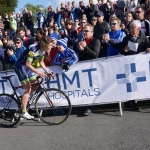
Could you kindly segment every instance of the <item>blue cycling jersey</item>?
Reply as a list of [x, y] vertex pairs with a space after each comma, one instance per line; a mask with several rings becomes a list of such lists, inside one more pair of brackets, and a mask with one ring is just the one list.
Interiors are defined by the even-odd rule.
[[44, 57], [45, 52], [41, 51], [39, 48], [39, 44], [32, 44], [31, 47], [30, 45], [28, 49], [27, 47], [27, 50], [22, 53], [20, 57], [20, 58], [16, 61], [22, 65], [25, 65], [27, 60], [31, 61], [32, 62], [37, 59]]

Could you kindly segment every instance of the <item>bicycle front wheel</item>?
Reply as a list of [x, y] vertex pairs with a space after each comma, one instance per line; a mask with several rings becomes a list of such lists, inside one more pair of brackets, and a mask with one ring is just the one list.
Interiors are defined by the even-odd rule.
[[8, 94], [0, 94], [0, 125], [4, 127], [12, 127], [16, 125], [19, 121], [20, 119], [19, 115], [20, 109], [18, 105], [17, 100], [15, 98]]
[[63, 92], [58, 89], [52, 88], [48, 89], [47, 88], [46, 92], [45, 92], [37, 97], [35, 104], [35, 106], [36, 112], [39, 118], [45, 123], [49, 125], [58, 125], [64, 122], [69, 116], [71, 112], [72, 106], [71, 108], [71, 103], [67, 95]]

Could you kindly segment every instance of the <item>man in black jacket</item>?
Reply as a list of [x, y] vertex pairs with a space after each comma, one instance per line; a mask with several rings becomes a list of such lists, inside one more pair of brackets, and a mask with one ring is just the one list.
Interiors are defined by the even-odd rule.
[[100, 41], [92, 36], [93, 34], [93, 26], [90, 24], [86, 24], [83, 29], [83, 33], [84, 33], [85, 40], [82, 40], [79, 44], [79, 61], [88, 60], [89, 60], [93, 59], [98, 58], [99, 53], [100, 49]]
[[105, 48], [103, 43], [102, 42], [102, 35], [109, 32], [110, 31], [110, 27], [108, 23], [104, 21], [104, 16], [103, 12], [99, 11], [99, 13], [98, 11], [96, 15], [97, 19], [97, 23], [94, 28], [94, 30], [93, 37], [94, 37], [100, 40], [101, 44], [101, 46], [99, 55], [100, 59], [102, 57], [106, 57], [106, 52], [108, 51], [104, 50], [107, 48]]
[[[79, 58], [79, 61], [89, 60], [93, 59], [98, 58], [100, 49], [100, 41], [97, 39], [93, 37], [93, 26], [90, 24], [86, 24], [83, 29], [83, 35], [84, 33], [85, 40], [83, 40], [80, 42], [79, 43], [79, 56], [78, 54]], [[92, 107], [88, 107], [84, 113], [84, 115], [88, 116], [89, 115], [92, 113], [91, 108]]]

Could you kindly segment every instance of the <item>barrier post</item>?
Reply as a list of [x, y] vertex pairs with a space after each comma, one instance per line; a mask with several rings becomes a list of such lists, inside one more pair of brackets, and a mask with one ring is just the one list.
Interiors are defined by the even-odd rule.
[[121, 102], [119, 102], [119, 106], [120, 116], [122, 116], [123, 115], [122, 106]]

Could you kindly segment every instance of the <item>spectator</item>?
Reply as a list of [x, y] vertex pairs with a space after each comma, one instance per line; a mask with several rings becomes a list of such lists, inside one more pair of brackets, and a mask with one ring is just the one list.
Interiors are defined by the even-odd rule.
[[74, 28], [76, 29], [80, 27], [79, 24], [79, 19], [77, 18], [75, 19]]
[[19, 59], [21, 55], [26, 49], [23, 45], [22, 37], [18, 35], [16, 35], [13, 39], [16, 49], [15, 51], [16, 51], [15, 53], [13, 49], [9, 49], [8, 47], [7, 54], [8, 54], [10, 58], [10, 62], [13, 64], [15, 64], [15, 62]]
[[29, 27], [32, 37], [34, 37], [34, 17], [31, 10], [30, 12], [29, 10], [28, 17], [28, 23]]
[[[110, 39], [114, 41], [115, 43], [119, 43], [122, 42], [123, 38], [127, 35], [122, 31], [121, 31], [120, 27], [121, 23], [120, 19], [116, 18], [112, 18], [111, 21], [110, 26], [111, 24], [111, 31], [109, 33]], [[109, 43], [107, 43], [107, 56], [110, 56], [119, 55], [119, 50], [117, 49]]]
[[56, 32], [54, 32], [54, 27], [50, 27], [48, 30], [49, 34], [49, 37], [53, 37], [51, 36], [57, 37], [58, 40], [58, 36]]
[[103, 12], [100, 11], [96, 14], [97, 18], [97, 23], [94, 28], [94, 32], [93, 37], [97, 38], [97, 40], [98, 38], [101, 44], [101, 46], [99, 55], [100, 59], [102, 57], [106, 57], [106, 45], [102, 43], [102, 35], [109, 32], [110, 31], [110, 27], [108, 23], [104, 21], [104, 16]]
[[118, 2], [115, 9], [115, 13], [116, 15], [121, 21], [122, 22], [124, 18], [125, 7], [126, 3], [125, 5], [125, 0], [122, 0], [118, 1]]
[[75, 19], [76, 17], [77, 19], [77, 14], [78, 8], [74, 5], [76, 5], [74, 0], [72, 3], [72, 7], [71, 10], [73, 15], [74, 21]]
[[125, 19], [124, 23], [123, 21], [124, 26], [124, 30], [126, 34], [129, 34], [130, 29], [130, 25], [133, 20], [133, 18], [132, 13], [127, 13]]
[[3, 71], [4, 69], [4, 51], [1, 45], [0, 46], [0, 71]]
[[58, 41], [57, 37], [53, 36], [51, 36], [52, 47], [51, 50], [50, 50], [47, 52], [45, 52], [44, 62], [46, 66], [51, 66], [53, 61], [55, 57], [59, 51], [57, 47], [57, 39]]
[[93, 16], [99, 11], [97, 5], [94, 4], [94, 0], [89, 0], [89, 4], [86, 9], [86, 13], [88, 22], [90, 23]]
[[20, 27], [23, 27], [25, 31], [26, 29], [27, 31], [27, 26], [26, 28], [24, 21], [22, 21]]
[[37, 36], [36, 34], [37, 39], [38, 43], [42, 37], [46, 35], [46, 33], [42, 28], [38, 28], [37, 31]]
[[137, 19], [141, 21], [141, 31], [143, 35], [148, 36], [149, 36], [150, 32], [150, 25], [149, 21], [145, 19], [144, 15], [144, 11], [142, 7], [137, 7], [135, 13], [136, 20]]
[[67, 40], [68, 38], [67, 47], [74, 50], [74, 44], [77, 38], [77, 34], [75, 28], [74, 29], [74, 25], [72, 21], [73, 20], [68, 19], [65, 24], [66, 26], [66, 31], [65, 29]]
[[12, 14], [10, 14], [10, 31], [9, 36], [11, 39], [16, 32], [17, 27], [17, 23], [15, 19], [14, 19]]
[[97, 24], [97, 17], [93, 16], [91, 20], [91, 23], [93, 27]]
[[70, 66], [74, 64], [78, 61], [78, 59], [74, 51], [67, 47], [67, 38], [63, 38], [65, 39], [58, 40], [57, 43], [57, 47], [59, 51], [55, 57], [53, 61], [53, 64], [56, 65], [61, 66], [63, 70], [68, 71]]
[[[119, 49], [120, 53], [126, 55], [130, 55], [137, 54], [141, 52], [148, 51], [150, 51], [149, 44], [147, 37], [141, 33], [141, 22], [138, 20], [134, 20], [130, 25], [130, 32], [128, 36], [124, 37], [122, 42], [118, 43], [114, 43], [113, 40], [110, 39], [109, 36], [105, 36], [105, 41], [108, 42], [116, 48]], [[138, 43], [138, 45], [137, 49], [131, 49], [129, 45], [129, 42], [133, 44]], [[139, 106], [137, 105], [137, 101], [133, 101], [134, 107], [134, 108], [136, 111], [140, 110]]]
[[34, 42], [32, 38], [29, 38], [25, 36], [25, 31], [23, 27], [19, 27], [16, 32], [16, 33], [22, 37], [23, 41], [23, 43], [24, 47], [28, 48], [32, 43], [33, 45], [33, 41]]
[[61, 11], [61, 12], [65, 10], [64, 3], [62, 1], [60, 9]]
[[25, 36], [29, 38], [30, 39], [32, 39], [32, 37], [31, 33], [29, 29], [28, 29], [26, 30], [25, 31]]
[[43, 26], [44, 20], [45, 22], [45, 17], [43, 11], [43, 9], [41, 8], [39, 8], [39, 11], [37, 15], [38, 27], [38, 28], [42, 28]]
[[20, 24], [23, 20], [25, 25], [28, 29], [28, 12], [27, 8], [24, 8], [23, 13], [22, 11], [22, 16], [20, 17], [21, 19], [21, 21]]
[[46, 23], [49, 24], [49, 23], [53, 18], [54, 20], [55, 14], [54, 10], [52, 6], [49, 6], [48, 9], [47, 18], [46, 19]]
[[80, 21], [82, 18], [82, 14], [84, 14], [86, 9], [85, 5], [84, 7], [84, 3], [85, 2], [81, 1], [80, 0], [79, 5], [77, 12], [77, 19], [78, 17]]
[[17, 27], [20, 27], [20, 14], [18, 12], [16, 15], [16, 19], [15, 17], [17, 23]]
[[[93, 26], [89, 24], [86, 24], [83, 29], [83, 33], [84, 33], [85, 40], [82, 40], [79, 44], [79, 52], [78, 57], [79, 55], [79, 61], [89, 60], [98, 58], [100, 49], [100, 41], [92, 36], [93, 34]], [[92, 107], [88, 107], [84, 113], [84, 115], [88, 116], [89, 115], [92, 113], [91, 108]]]
[[138, 1], [136, 0], [127, 0], [126, 3], [127, 12], [130, 13], [128, 12], [133, 13], [134, 13], [136, 8], [138, 5]]

